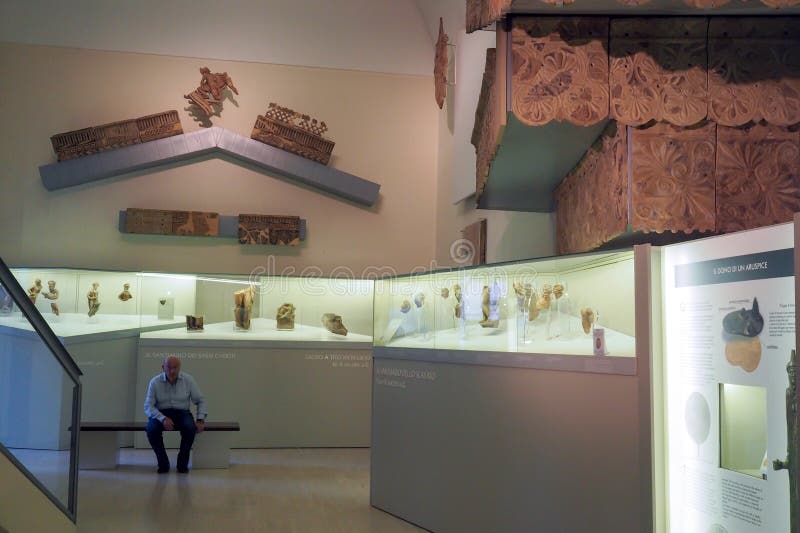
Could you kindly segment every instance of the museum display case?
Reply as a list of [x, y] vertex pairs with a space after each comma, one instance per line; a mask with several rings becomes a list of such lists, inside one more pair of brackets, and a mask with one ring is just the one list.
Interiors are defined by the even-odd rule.
[[[384, 348], [427, 349], [537, 355], [552, 355], [624, 358], [634, 358], [636, 353], [634, 298], [634, 250], [619, 251], [548, 258], [381, 279], [375, 282], [375, 345]], [[521, 360], [508, 358], [511, 363]]]

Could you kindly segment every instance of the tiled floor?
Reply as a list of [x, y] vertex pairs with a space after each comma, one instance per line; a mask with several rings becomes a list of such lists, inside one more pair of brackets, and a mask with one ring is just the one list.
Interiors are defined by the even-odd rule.
[[[232, 467], [227, 470], [192, 470], [188, 475], [178, 474], [173, 470], [167, 475], [156, 475], [154, 456], [150, 450], [122, 449], [120, 468], [106, 471], [79, 471], [78, 532], [149, 532], [153, 531], [232, 532], [377, 532], [384, 533], [425, 531], [369, 506], [369, 449], [294, 449], [232, 450]], [[169, 450], [174, 467], [175, 450]]]

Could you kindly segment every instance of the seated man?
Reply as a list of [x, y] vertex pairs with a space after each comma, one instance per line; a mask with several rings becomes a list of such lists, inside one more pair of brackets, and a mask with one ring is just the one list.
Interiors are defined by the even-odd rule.
[[[162, 433], [166, 430], [178, 429], [181, 434], [181, 442], [177, 460], [177, 470], [181, 473], [187, 473], [190, 452], [196, 433], [204, 431], [204, 421], [207, 416], [205, 400], [194, 379], [188, 374], [180, 372], [181, 362], [178, 357], [169, 356], [162, 363], [163, 372], [150, 380], [144, 404], [144, 410], [149, 419], [146, 429], [148, 440], [156, 455], [158, 463], [158, 473], [167, 473], [170, 468], [169, 460], [165, 450]], [[190, 409], [191, 402], [197, 405], [197, 422], [192, 416]]]

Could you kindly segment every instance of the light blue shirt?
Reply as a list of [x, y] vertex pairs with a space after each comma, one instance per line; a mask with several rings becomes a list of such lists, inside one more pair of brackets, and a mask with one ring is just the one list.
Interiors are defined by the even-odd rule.
[[170, 384], [164, 372], [150, 379], [144, 405], [144, 410], [147, 416], [162, 421], [166, 418], [159, 409], [174, 409], [189, 410], [191, 403], [197, 404], [197, 420], [203, 420], [208, 416], [205, 399], [194, 379], [188, 374], [180, 372], [175, 384]]

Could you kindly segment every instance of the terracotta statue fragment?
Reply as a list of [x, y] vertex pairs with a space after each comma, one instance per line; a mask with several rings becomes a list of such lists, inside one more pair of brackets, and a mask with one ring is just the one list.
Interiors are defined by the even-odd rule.
[[279, 330], [293, 330], [295, 326], [295, 306], [290, 303], [284, 303], [278, 308], [276, 316], [277, 328]]
[[42, 290], [42, 283], [40, 279], [36, 278], [33, 285], [28, 290], [28, 296], [31, 302], [35, 305], [38, 296]]
[[594, 311], [590, 308], [581, 308], [581, 314], [582, 326], [585, 333], [590, 333], [593, 325], [596, 321], [596, 316]]
[[496, 296], [493, 300], [489, 286], [484, 286], [482, 296], [482, 309], [483, 319], [478, 323], [485, 328], [497, 328], [499, 324], [499, 320], [490, 318], [492, 314], [492, 307], [496, 307]]
[[254, 302], [255, 294], [255, 290], [252, 285], [248, 285], [248, 287], [234, 293], [234, 301], [235, 305], [234, 312], [234, 318], [236, 327], [245, 330], [249, 330], [251, 325], [250, 321], [251, 313]]
[[229, 88], [238, 96], [238, 92], [227, 72], [219, 73], [211, 73], [210, 69], [206, 67], [200, 67], [201, 79], [200, 85], [188, 95], [184, 95], [184, 98], [197, 105], [206, 115], [210, 115], [214, 114], [213, 104], [222, 104], [222, 92], [225, 88]]
[[404, 314], [408, 313], [411, 309], [411, 305], [410, 301], [406, 299], [401, 304], [400, 311]]
[[559, 283], [556, 283], [553, 287], [553, 295], [556, 299], [560, 299], [563, 295], [564, 293], [564, 288], [563, 284]]
[[417, 308], [421, 308], [424, 306], [425, 300], [425, 294], [423, 293], [418, 293], [414, 295], [414, 303]]
[[454, 307], [455, 317], [460, 319], [462, 316], [462, 297], [461, 288], [459, 284], [455, 284], [453, 287], [453, 294], [456, 302]]
[[98, 311], [100, 306], [99, 297], [99, 282], [93, 282], [92, 287], [87, 293], [88, 315], [90, 317], [94, 316]]
[[130, 288], [130, 284], [128, 283], [124, 283], [123, 287], [123, 291], [118, 295], [119, 300], [123, 301], [127, 301], [133, 298], [133, 297], [129, 290]]
[[528, 303], [528, 321], [533, 321], [538, 317], [540, 312], [538, 307], [537, 298], [537, 293], [529, 283], [526, 283], [524, 287], [527, 301]]
[[552, 286], [548, 284], [545, 284], [542, 290], [542, 294], [537, 303], [538, 308], [541, 310], [550, 309], [551, 301], [551, 296], [553, 292]]
[[13, 299], [2, 284], [0, 284], [0, 314], [6, 314], [11, 312], [13, 308]]
[[443, 299], [447, 299], [449, 296], [449, 289], [447, 288], [442, 288], [440, 292], [440, 294]]
[[342, 321], [342, 317], [333, 313], [325, 313], [322, 317], [322, 323], [325, 328], [330, 332], [339, 335], [346, 336], [348, 332], [347, 328], [343, 325]]
[[41, 294], [48, 300], [50, 300], [50, 304], [52, 312], [57, 316], [59, 315], [59, 309], [57, 303], [54, 301], [57, 300], [59, 296], [59, 291], [55, 288], [56, 282], [51, 279], [48, 283], [48, 290]]

